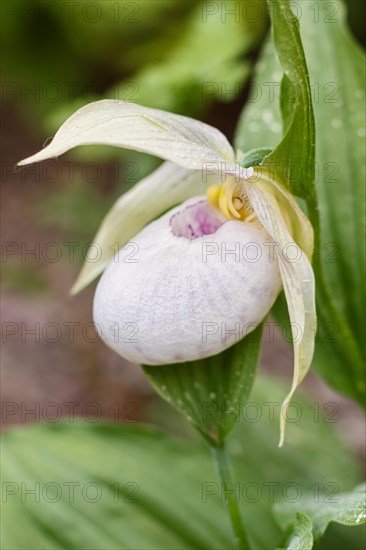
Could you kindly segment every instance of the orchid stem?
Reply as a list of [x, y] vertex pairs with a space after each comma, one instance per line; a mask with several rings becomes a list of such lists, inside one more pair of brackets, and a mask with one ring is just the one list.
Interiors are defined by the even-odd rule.
[[235, 536], [238, 550], [250, 550], [250, 546], [248, 540], [245, 528], [241, 517], [239, 507], [235, 495], [234, 485], [232, 481], [231, 467], [224, 443], [223, 442], [219, 444], [211, 446], [212, 453], [221, 483], [221, 490], [226, 502], [232, 526]]

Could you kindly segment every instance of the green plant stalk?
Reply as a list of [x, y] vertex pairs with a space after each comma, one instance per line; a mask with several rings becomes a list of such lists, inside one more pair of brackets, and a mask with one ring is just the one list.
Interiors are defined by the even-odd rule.
[[238, 550], [250, 550], [250, 546], [248, 540], [245, 528], [240, 513], [239, 507], [234, 494], [234, 486], [232, 481], [231, 468], [230, 462], [226, 450], [224, 442], [218, 444], [211, 447], [212, 454], [215, 462], [224, 493], [232, 527], [234, 532]]

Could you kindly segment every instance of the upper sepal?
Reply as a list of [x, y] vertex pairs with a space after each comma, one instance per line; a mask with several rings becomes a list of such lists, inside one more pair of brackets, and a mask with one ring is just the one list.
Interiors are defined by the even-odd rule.
[[94, 144], [110, 145], [148, 153], [190, 169], [202, 169], [208, 164], [216, 164], [218, 170], [222, 170], [222, 163], [229, 169], [235, 170], [235, 157], [233, 149], [226, 138], [220, 131], [205, 123], [186, 117], [128, 102], [112, 100], [101, 100], [87, 105], [78, 110], [61, 126], [51, 143], [41, 151], [19, 163], [20, 166], [58, 156], [73, 148], [81, 145]]

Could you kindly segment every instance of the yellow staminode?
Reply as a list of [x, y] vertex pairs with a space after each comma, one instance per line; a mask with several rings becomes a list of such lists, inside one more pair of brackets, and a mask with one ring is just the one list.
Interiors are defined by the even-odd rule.
[[208, 188], [206, 193], [209, 204], [214, 208], [221, 211], [227, 219], [245, 220], [249, 222], [248, 217], [252, 214], [252, 210], [246, 202], [239, 195], [239, 190], [237, 182], [233, 181], [229, 181], [221, 185], [213, 184]]

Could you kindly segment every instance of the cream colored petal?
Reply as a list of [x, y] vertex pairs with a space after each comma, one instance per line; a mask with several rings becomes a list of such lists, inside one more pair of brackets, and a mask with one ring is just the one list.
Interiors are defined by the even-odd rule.
[[250, 202], [259, 220], [276, 245], [280, 271], [288, 307], [293, 337], [294, 359], [294, 371], [292, 387], [282, 406], [281, 413], [281, 430], [280, 447], [284, 440], [286, 411], [295, 390], [307, 373], [312, 361], [316, 328], [315, 295], [315, 284], [313, 271], [307, 256], [293, 240], [286, 225], [277, 202], [273, 195], [266, 185], [245, 182], [244, 187]]
[[190, 169], [199, 169], [208, 164], [208, 169], [212, 171], [214, 164], [219, 171], [224, 170], [222, 163], [229, 170], [235, 170], [235, 156], [232, 148], [225, 136], [218, 130], [202, 122], [186, 117], [159, 110], [144, 107], [134, 103], [111, 100], [102, 100], [87, 105], [76, 112], [62, 125], [49, 145], [38, 153], [20, 162], [20, 166], [58, 156], [75, 147], [88, 144], [100, 144], [111, 145], [148, 153]]
[[312, 225], [297, 203], [293, 195], [282, 185], [276, 181], [261, 167], [253, 172], [256, 177], [260, 177], [261, 182], [266, 182], [272, 187], [274, 195], [281, 205], [284, 212], [286, 212], [290, 220], [293, 232], [293, 238], [299, 246], [306, 254], [311, 261], [314, 250], [314, 234]]
[[[122, 247], [148, 223], [168, 209], [193, 196], [205, 193], [207, 187], [215, 181], [215, 176], [203, 177], [201, 171], [195, 171], [187, 170], [170, 162], [165, 162], [159, 168], [136, 185], [131, 190], [120, 197], [105, 217], [91, 245], [87, 258], [97, 258], [97, 261], [86, 261], [72, 289], [73, 294], [80, 291], [102, 272], [118, 251]], [[130, 250], [133, 260], [133, 251], [132, 246]]]

